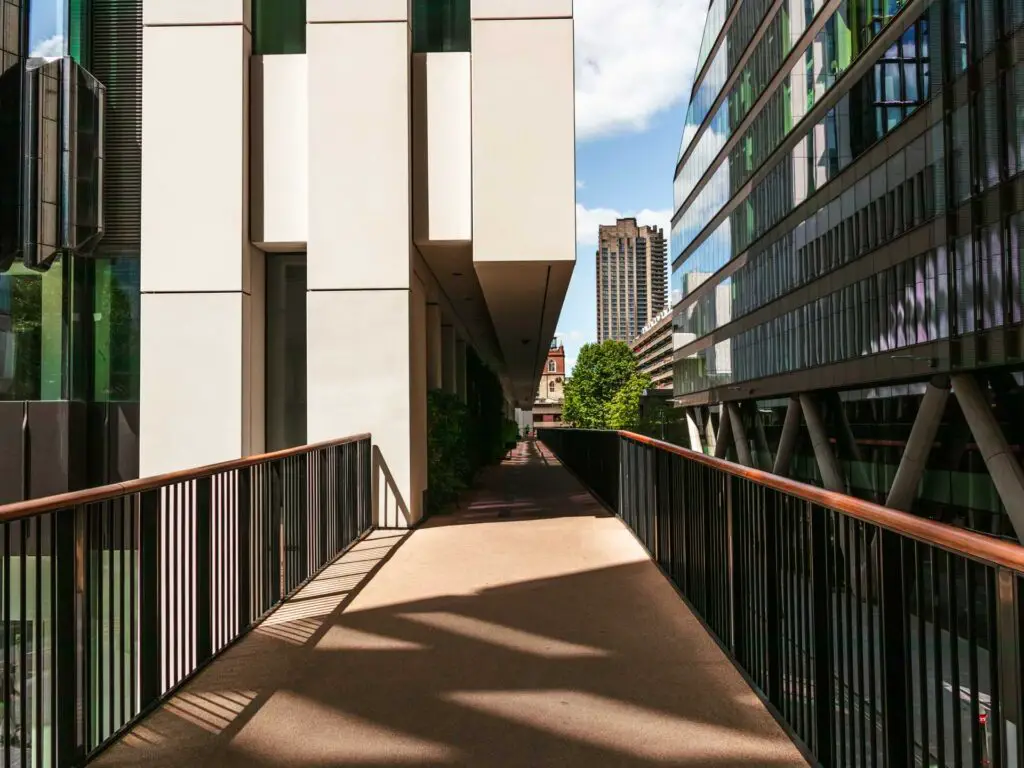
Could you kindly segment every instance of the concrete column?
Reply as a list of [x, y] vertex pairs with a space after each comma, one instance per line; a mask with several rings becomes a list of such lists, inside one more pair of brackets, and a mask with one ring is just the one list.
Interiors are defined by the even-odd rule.
[[418, 276], [413, 276], [411, 298], [412, 305], [410, 329], [411, 333], [410, 365], [411, 433], [411, 449], [413, 488], [419, 488], [422, 503], [424, 494], [428, 487], [428, 470], [427, 447], [428, 421], [427, 395], [429, 383], [429, 365], [430, 351], [427, 346], [430, 335], [429, 321], [430, 307], [425, 300], [425, 289]]
[[462, 339], [457, 337], [456, 344], [455, 362], [456, 384], [456, 393], [463, 403], [467, 403], [467, 343]]
[[773, 459], [771, 451], [767, 438], [761, 413], [755, 401], [748, 404], [749, 411], [754, 429], [754, 436], [756, 448], [756, 453], [754, 466], [768, 470], [773, 466]]
[[[732, 421], [724, 407], [719, 417], [719, 430], [715, 439], [714, 450], [713, 454], [715, 458], [726, 458], [732, 435]], [[714, 420], [709, 418], [709, 425]]]
[[454, 326], [450, 325], [441, 325], [441, 362], [442, 388], [446, 393], [456, 393], [456, 336]]
[[873, 490], [874, 484], [868, 470], [868, 466], [863, 458], [860, 448], [847, 417], [843, 403], [838, 393], [832, 393], [828, 396], [830, 405], [836, 410], [839, 433], [838, 437], [847, 455], [851, 456], [851, 472], [855, 487]]
[[730, 424], [739, 463], [748, 467], [752, 467], [753, 463], [748, 438], [739, 408], [736, 403], [727, 403], [725, 409], [722, 420], [723, 425], [727, 420]]
[[249, 105], [250, 11], [249, 2], [182, 2], [178, 0], [147, 0], [143, 5], [143, 187], [141, 237], [142, 281], [140, 448], [140, 473], [150, 475], [232, 459], [263, 451], [263, 256], [249, 242]]
[[936, 377], [929, 383], [921, 403], [892, 485], [886, 500], [887, 507], [904, 511], [910, 511], [927, 464], [946, 406], [950, 392], [950, 382], [947, 376]]
[[694, 414], [694, 409], [690, 408], [685, 408], [685, 418], [689, 440], [689, 446], [692, 451], [702, 452], [704, 450], [698, 424]]
[[842, 474], [835, 453], [832, 448], [817, 402], [812, 395], [801, 394], [800, 403], [810, 434], [815, 455], [824, 486], [828, 490], [845, 494], [846, 489]]
[[[308, 300], [307, 305], [308, 437], [311, 442], [365, 432], [372, 433], [374, 448], [374, 506], [376, 523], [385, 527], [406, 527], [422, 517], [423, 450], [421, 366], [425, 366], [425, 341], [418, 336], [426, 321], [422, 295], [413, 292], [410, 198], [410, 77], [408, 4], [375, 0], [318, 1], [307, 4], [307, 46], [309, 123]], [[353, 119], [352, 105], [358, 105], [358, 119]], [[372, 238], [356, 235], [372, 231]]]
[[703, 419], [703, 424], [708, 454], [713, 456], [717, 455], [717, 441], [715, 427], [710, 408], [705, 406], [700, 408]]
[[773, 468], [773, 474], [785, 477], [789, 476], [793, 457], [798, 439], [802, 420], [801, 403], [799, 397], [790, 397], [779, 445]]
[[994, 484], [1019, 540], [1024, 544], [1024, 470], [1012, 451], [993, 413], [984, 392], [972, 374], [960, 374], [952, 377], [952, 387]]
[[435, 303], [426, 303], [426, 332], [427, 390], [441, 390], [443, 386], [443, 363], [442, 316], [440, 306]]

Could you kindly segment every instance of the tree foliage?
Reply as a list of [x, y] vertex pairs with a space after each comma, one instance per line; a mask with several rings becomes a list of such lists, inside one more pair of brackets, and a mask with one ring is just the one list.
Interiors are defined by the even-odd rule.
[[639, 419], [639, 399], [649, 382], [648, 378], [638, 372], [636, 360], [628, 345], [619, 341], [608, 340], [600, 344], [592, 343], [582, 347], [571, 377], [565, 382], [565, 398], [563, 408], [563, 420], [577, 427], [599, 429], [633, 427]]
[[650, 378], [647, 374], [635, 373], [613, 396], [607, 408], [607, 426], [612, 429], [625, 429], [634, 428], [640, 424], [640, 405], [643, 394], [650, 384]]

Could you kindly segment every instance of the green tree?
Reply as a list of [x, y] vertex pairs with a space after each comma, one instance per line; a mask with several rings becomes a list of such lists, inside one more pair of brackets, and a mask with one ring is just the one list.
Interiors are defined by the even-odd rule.
[[636, 359], [626, 343], [609, 340], [599, 344], [586, 344], [581, 349], [571, 377], [565, 382], [565, 396], [563, 408], [563, 419], [577, 427], [598, 429], [609, 428], [609, 415], [610, 406], [615, 395], [637, 375]]
[[640, 423], [640, 405], [642, 396], [650, 384], [650, 378], [647, 374], [635, 373], [613, 396], [607, 408], [607, 426], [611, 429], [636, 429]]

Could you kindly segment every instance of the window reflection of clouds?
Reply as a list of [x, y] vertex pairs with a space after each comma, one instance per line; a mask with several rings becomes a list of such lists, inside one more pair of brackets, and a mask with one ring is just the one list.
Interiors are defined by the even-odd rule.
[[28, 0], [28, 24], [29, 56], [36, 57], [51, 58], [62, 56], [65, 52], [68, 27], [67, 0]]

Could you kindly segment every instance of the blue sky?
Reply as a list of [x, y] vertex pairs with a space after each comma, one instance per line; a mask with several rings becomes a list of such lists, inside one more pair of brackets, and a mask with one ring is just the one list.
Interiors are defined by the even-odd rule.
[[707, 4], [704, 0], [575, 0], [576, 47], [577, 179], [577, 264], [557, 329], [571, 367], [582, 345], [596, 339], [595, 253], [598, 224], [613, 223], [617, 215], [637, 215], [641, 222], [665, 227], [667, 239], [671, 215], [673, 175]]

